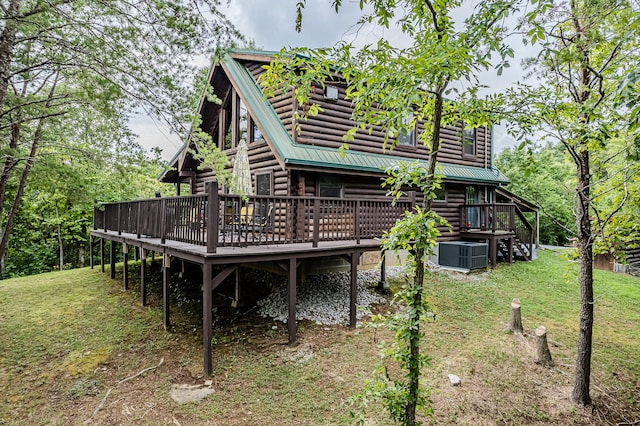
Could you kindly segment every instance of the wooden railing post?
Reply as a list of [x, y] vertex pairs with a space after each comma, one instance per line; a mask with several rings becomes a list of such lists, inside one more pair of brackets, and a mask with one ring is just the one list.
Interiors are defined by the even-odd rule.
[[161, 198], [160, 203], [160, 221], [161, 219], [160, 228], [160, 236], [161, 244], [165, 244], [166, 240], [166, 218], [167, 214], [166, 207], [166, 198]]
[[137, 211], [136, 230], [137, 238], [139, 239], [141, 235], [141, 210], [142, 202], [138, 200], [137, 205]]
[[314, 199], [313, 212], [313, 240], [312, 247], [318, 247], [319, 235], [320, 213], [320, 199]]
[[121, 235], [122, 226], [121, 223], [121, 209], [122, 203], [118, 203], [117, 214], [117, 231], [118, 235]]
[[509, 206], [510, 216], [510, 227], [509, 231], [511, 232], [511, 231], [515, 230], [515, 216], [516, 212], [515, 209], [515, 205], [511, 205]]
[[360, 206], [361, 208], [360, 200], [356, 200], [355, 204], [354, 221], [354, 227], [356, 242], [356, 244], [360, 244]]
[[207, 253], [215, 253], [217, 249], [219, 229], [218, 219], [219, 213], [219, 205], [220, 203], [218, 191], [218, 183], [214, 181], [209, 183], [208, 188], [208, 199], [207, 222], [206, 226], [207, 230]]

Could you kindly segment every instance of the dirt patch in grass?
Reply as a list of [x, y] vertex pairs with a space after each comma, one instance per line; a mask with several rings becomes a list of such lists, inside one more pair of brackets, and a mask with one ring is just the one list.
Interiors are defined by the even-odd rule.
[[[212, 377], [203, 376], [201, 317], [195, 302], [172, 298], [172, 330], [163, 331], [160, 286], [150, 285], [150, 306], [140, 308], [136, 291], [121, 291], [121, 284], [96, 271], [84, 270], [43, 275], [43, 284], [37, 285], [38, 277], [0, 283], [0, 346], [4, 348], [0, 356], [0, 424], [68, 424], [293, 425], [339, 425], [351, 423], [349, 397], [360, 391], [378, 359], [377, 341], [393, 339], [390, 333], [380, 330], [299, 323], [298, 342], [288, 346], [286, 325], [250, 313], [238, 314], [221, 305], [214, 332]], [[558, 328], [576, 321], [568, 305], [548, 306], [551, 295], [537, 302], [527, 288], [533, 276], [529, 270], [521, 271], [521, 287], [514, 285], [518, 264], [470, 279], [437, 274], [429, 277], [429, 294], [437, 310], [437, 321], [425, 323], [425, 350], [432, 358], [431, 366], [424, 370], [424, 383], [431, 388], [435, 414], [424, 422], [433, 424], [506, 425], [612, 425], [640, 420], [640, 382], [632, 359], [625, 364], [633, 340], [626, 334], [599, 340], [621, 345], [621, 355], [610, 358], [610, 347], [596, 347], [592, 380], [593, 407], [579, 408], [569, 401], [572, 382], [575, 334]], [[553, 320], [549, 333], [556, 367], [549, 369], [536, 365], [532, 329], [548, 318]], [[178, 404], [168, 395], [173, 384], [209, 385], [216, 391], [199, 402]], [[509, 315], [508, 304], [513, 296], [523, 299], [524, 338], [504, 333], [503, 329]], [[374, 404], [367, 414], [367, 426], [389, 424], [381, 406]], [[450, 372], [461, 377], [461, 386], [450, 386], [447, 376]], [[625, 315], [626, 330], [638, 330], [628, 324], [639, 324], [634, 316]], [[618, 315], [615, 302], [607, 305], [607, 315]], [[544, 316], [547, 308], [557, 313], [553, 318]], [[27, 312], [20, 306], [34, 306], [33, 312]], [[39, 316], [49, 308], [48, 318]], [[379, 306], [377, 311], [386, 311], [388, 306]], [[120, 383], [148, 368], [146, 372]], [[560, 282], [559, 295], [565, 291]]]

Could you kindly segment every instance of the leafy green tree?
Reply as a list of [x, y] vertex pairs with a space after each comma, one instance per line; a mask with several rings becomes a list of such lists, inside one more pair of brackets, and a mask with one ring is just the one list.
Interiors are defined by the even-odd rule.
[[[546, 139], [553, 139], [563, 145], [575, 165], [576, 183], [575, 215], [580, 264], [579, 278], [581, 294], [580, 320], [575, 377], [572, 399], [578, 404], [590, 404], [590, 380], [594, 307], [593, 278], [593, 250], [594, 240], [601, 230], [620, 209], [627, 197], [622, 197], [619, 204], [609, 208], [606, 215], [598, 208], [597, 200], [603, 196], [593, 187], [603, 176], [598, 174], [601, 167], [597, 164], [605, 160], [601, 155], [614, 137], [629, 138], [629, 127], [624, 111], [619, 108], [615, 93], [621, 79], [638, 65], [640, 13], [636, 5], [626, 1], [572, 0], [565, 2], [535, 0], [525, 18], [529, 40], [540, 43], [542, 49], [540, 55], [529, 63], [543, 84], [538, 90], [514, 94], [513, 98], [524, 112], [521, 123], [528, 130], [541, 132]], [[591, 219], [596, 218], [595, 227]]]
[[526, 149], [520, 149], [516, 147], [506, 149], [496, 156], [495, 165], [511, 180], [509, 190], [537, 204], [541, 208], [540, 231], [540, 239], [543, 244], [558, 245], [565, 245], [568, 239], [576, 236], [573, 208], [575, 201], [573, 190], [575, 186], [575, 175], [571, 160], [564, 154], [564, 147], [549, 144], [544, 147], [530, 147]]
[[[490, 125], [496, 117], [491, 114], [499, 103], [500, 97], [481, 99], [477, 96], [480, 85], [476, 77], [478, 72], [495, 66], [499, 74], [513, 55], [512, 50], [502, 42], [503, 20], [517, 6], [515, 1], [492, 0], [479, 3], [466, 19], [455, 22], [452, 14], [461, 6], [457, 0], [431, 1], [402, 0], [396, 1], [369, 0], [359, 2], [370, 9], [357, 24], [373, 23], [386, 28], [396, 23], [404, 35], [412, 40], [411, 47], [398, 47], [385, 38], [357, 50], [352, 43], [342, 43], [334, 48], [285, 52], [267, 68], [262, 81], [268, 94], [283, 88], [293, 88], [298, 104], [305, 106], [296, 118], [301, 119], [322, 112], [318, 106], [310, 103], [311, 82], [323, 83], [338, 78], [347, 85], [346, 98], [352, 101], [354, 127], [347, 132], [342, 150], [348, 149], [348, 142], [378, 126], [386, 133], [385, 146], [393, 150], [398, 132], [412, 130], [418, 121], [426, 124], [418, 139], [431, 150], [427, 166], [418, 172], [413, 168], [394, 172], [389, 182], [391, 195], [400, 196], [404, 184], [411, 184], [421, 189], [425, 200], [413, 210], [388, 235], [389, 248], [409, 248], [413, 263], [414, 281], [405, 288], [407, 305], [405, 320], [397, 325], [395, 350], [390, 360], [399, 362], [406, 373], [405, 380], [386, 382], [387, 388], [374, 394], [383, 398], [393, 419], [407, 425], [416, 424], [416, 410], [430, 411], [426, 390], [420, 384], [420, 369], [427, 359], [419, 353], [422, 338], [421, 323], [428, 308], [424, 302], [424, 278], [426, 257], [435, 243], [434, 228], [439, 221], [431, 207], [434, 192], [438, 185], [437, 172], [437, 158], [440, 146], [440, 128], [463, 121], [467, 127]], [[298, 4], [298, 28], [302, 23], [304, 0]], [[341, 1], [333, 1], [336, 11], [340, 11]], [[492, 54], [498, 62], [491, 62]]]
[[[158, 0], [129, 2], [119, 1], [104, 2], [98, 1], [57, 0], [44, 2], [32, 0], [7, 0], [3, 3], [0, 45], [0, 131], [2, 159], [2, 173], [0, 177], [0, 258], [4, 253], [21, 201], [26, 191], [28, 178], [36, 162], [47, 149], [47, 144], [66, 144], [80, 136], [88, 145], [100, 132], [90, 124], [85, 128], [74, 127], [81, 122], [78, 111], [86, 111], [90, 116], [108, 118], [123, 125], [134, 110], [143, 110], [171, 124], [176, 131], [184, 131], [183, 123], [190, 123], [193, 110], [193, 98], [184, 94], [191, 92], [190, 81], [186, 76], [193, 73], [192, 59], [195, 54], [211, 54], [213, 50], [239, 35], [217, 9], [218, 4], [215, 0], [177, 1]], [[66, 126], [55, 126], [50, 122], [65, 116]], [[101, 148], [110, 153], [123, 138]]]

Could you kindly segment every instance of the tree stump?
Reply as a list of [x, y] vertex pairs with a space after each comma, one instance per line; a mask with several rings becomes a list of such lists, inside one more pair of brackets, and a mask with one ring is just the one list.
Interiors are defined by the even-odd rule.
[[523, 329], [521, 315], [521, 305], [519, 299], [514, 298], [511, 303], [511, 312], [509, 330], [515, 334], [523, 334]]
[[537, 358], [536, 363], [540, 364], [547, 367], [552, 367], [553, 363], [550, 351], [548, 345], [546, 334], [546, 329], [544, 326], [540, 326], [535, 330], [537, 351]]

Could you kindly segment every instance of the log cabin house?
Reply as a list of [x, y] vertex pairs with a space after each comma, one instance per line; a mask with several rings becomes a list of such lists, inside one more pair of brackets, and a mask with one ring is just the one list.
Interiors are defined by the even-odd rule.
[[[201, 127], [232, 161], [242, 140], [246, 142], [248, 161], [254, 193], [245, 197], [228, 194], [226, 189], [218, 185], [214, 172], [200, 169], [200, 163], [191, 155], [195, 145], [189, 140], [174, 157], [159, 179], [176, 185], [178, 197], [104, 204], [95, 210], [92, 240], [100, 241], [100, 260], [103, 271], [105, 241], [110, 241], [111, 276], [115, 277], [115, 243], [122, 243], [124, 261], [123, 280], [127, 288], [127, 260], [130, 247], [140, 247], [143, 260], [149, 251], [163, 255], [163, 290], [165, 327], [169, 325], [169, 268], [173, 258], [202, 266], [204, 368], [208, 375], [211, 371], [211, 296], [214, 289], [243, 265], [267, 265], [289, 277], [289, 341], [295, 340], [295, 313], [296, 285], [302, 270], [325, 259], [338, 259], [351, 270], [350, 326], [355, 326], [356, 270], [362, 254], [381, 250], [379, 239], [416, 200], [415, 192], [393, 206], [380, 185], [384, 169], [404, 160], [427, 160], [429, 150], [417, 142], [416, 136], [424, 127], [419, 122], [414, 131], [399, 136], [399, 144], [393, 151], [383, 150], [383, 132], [358, 132], [343, 157], [339, 152], [343, 135], [352, 127], [350, 102], [345, 100], [345, 88], [339, 85], [316, 85], [312, 100], [325, 110], [319, 116], [296, 122], [297, 105], [291, 91], [266, 98], [258, 82], [263, 65], [272, 61], [272, 52], [229, 50], [209, 72], [209, 82], [221, 103], [212, 102], [203, 97], [200, 103]], [[452, 231], [442, 228], [441, 243], [472, 244], [472, 264], [458, 263], [461, 251], [450, 250], [439, 260], [444, 264], [453, 257], [453, 266], [486, 266], [487, 258], [493, 266], [500, 257], [510, 262], [519, 257], [529, 261], [533, 255], [533, 229], [522, 212], [536, 210], [534, 206], [501, 188], [510, 181], [492, 164], [493, 136], [489, 128], [465, 129], [461, 124], [441, 129], [442, 141], [439, 158], [445, 183], [433, 206], [451, 225]], [[141, 302], [146, 304], [145, 262], [141, 262]], [[383, 264], [380, 281], [385, 280]], [[186, 187], [189, 195], [180, 195]]]

